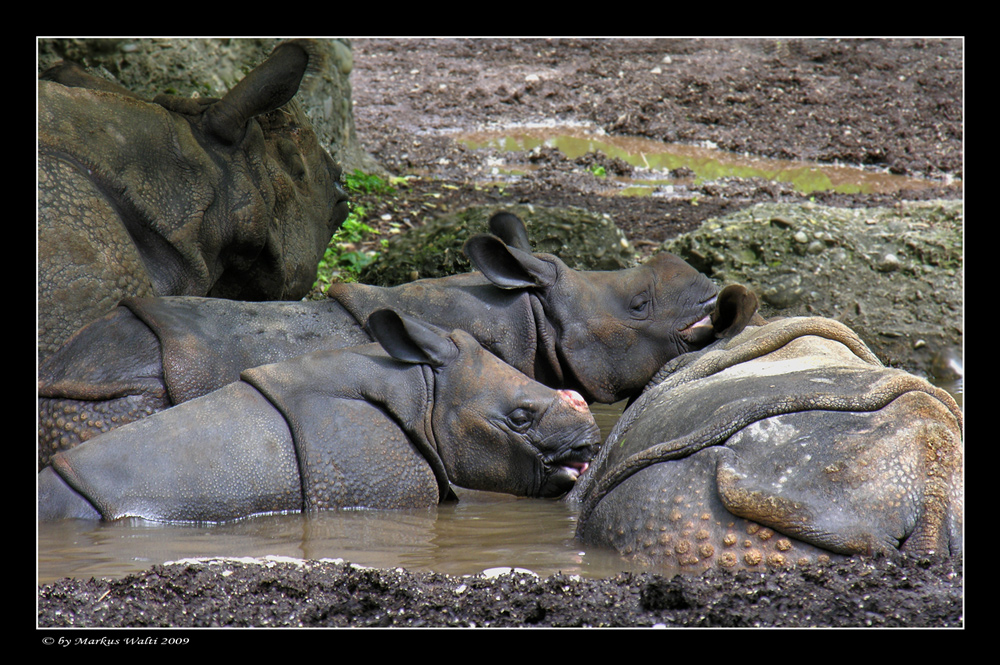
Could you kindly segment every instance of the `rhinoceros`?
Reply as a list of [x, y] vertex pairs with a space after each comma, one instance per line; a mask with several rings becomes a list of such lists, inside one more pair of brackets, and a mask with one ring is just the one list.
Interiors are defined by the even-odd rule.
[[258, 300], [302, 298], [312, 286], [319, 261], [331, 237], [348, 215], [347, 195], [339, 183], [340, 168], [318, 142], [308, 120], [292, 99], [313, 56], [308, 39], [279, 44], [268, 59], [239, 82], [223, 99], [192, 99], [160, 94], [151, 103], [70, 63], [59, 63], [43, 72], [38, 83], [38, 262], [39, 356], [43, 361], [79, 328], [111, 311], [123, 297], [186, 295]]
[[387, 309], [371, 315], [368, 328], [379, 342], [347, 349], [320, 351], [244, 371], [239, 380], [209, 394], [108, 433], [55, 457], [39, 476], [40, 519], [137, 517], [151, 520], [220, 522], [266, 512], [325, 510], [350, 507], [387, 509], [432, 506], [455, 496], [450, 485], [540, 498], [566, 494], [591, 457], [601, 434], [583, 398], [573, 391], [545, 388], [484, 350], [467, 332], [456, 330], [449, 333]]
[[618, 271], [573, 271], [553, 255], [529, 253], [523, 224], [515, 216], [501, 213], [490, 227], [501, 235], [482, 234], [469, 239], [464, 249], [481, 272], [424, 280], [389, 288], [355, 284], [334, 284], [325, 302], [249, 303], [186, 297], [125, 300], [114, 312], [80, 331], [39, 370], [41, 466], [48, 456], [114, 427], [205, 394], [237, 379], [243, 370], [320, 349], [346, 347], [372, 341], [363, 325], [371, 312], [387, 306], [447, 329], [461, 328], [510, 365], [550, 387], [576, 390], [587, 400], [611, 403], [639, 392], [664, 362], [689, 350], [701, 348], [744, 316], [737, 308], [719, 318], [716, 285], [672, 254], [659, 254], [640, 267]]
[[750, 326], [738, 335], [669, 362], [642, 395], [625, 412], [567, 499], [580, 508], [576, 538], [586, 543], [612, 548], [631, 559], [696, 572], [715, 566], [756, 570], [868, 554], [956, 555], [962, 548], [963, 494], [963, 414], [950, 394], [907, 372], [883, 366], [852, 330], [834, 320], [804, 316]]

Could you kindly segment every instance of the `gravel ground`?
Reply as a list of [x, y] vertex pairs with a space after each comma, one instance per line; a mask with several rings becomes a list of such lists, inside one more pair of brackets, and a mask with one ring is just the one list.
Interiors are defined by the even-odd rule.
[[763, 573], [712, 571], [700, 577], [677, 576], [669, 579], [655, 573], [624, 573], [609, 579], [588, 579], [559, 575], [543, 578], [517, 572], [490, 577], [480, 575], [468, 577], [355, 567], [345, 562], [213, 559], [154, 566], [150, 571], [116, 580], [64, 580], [41, 589], [39, 615], [45, 627], [135, 627], [528, 627], [963, 627], [962, 562], [902, 561], [856, 561]]

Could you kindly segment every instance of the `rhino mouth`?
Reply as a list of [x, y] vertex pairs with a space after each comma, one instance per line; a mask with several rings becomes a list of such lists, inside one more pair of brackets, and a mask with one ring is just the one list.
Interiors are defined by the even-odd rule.
[[546, 477], [538, 493], [539, 497], [559, 497], [570, 491], [576, 483], [579, 477], [589, 468], [595, 449], [592, 444], [585, 447], [575, 449], [558, 459], [550, 461], [546, 465], [547, 472]]
[[552, 467], [550, 472], [539, 492], [538, 496], [542, 498], [557, 498], [562, 496], [569, 492], [575, 485], [579, 477], [588, 467], [589, 463], [579, 463], [581, 464], [561, 465]]
[[678, 334], [691, 346], [698, 346], [703, 345], [713, 340], [715, 331], [711, 317], [717, 305], [717, 293], [702, 303], [703, 311], [703, 315], [699, 318], [685, 327], [678, 330]]
[[351, 202], [348, 194], [338, 181], [334, 185], [334, 200], [331, 209], [331, 217], [339, 227], [346, 219], [350, 213], [351, 209]]

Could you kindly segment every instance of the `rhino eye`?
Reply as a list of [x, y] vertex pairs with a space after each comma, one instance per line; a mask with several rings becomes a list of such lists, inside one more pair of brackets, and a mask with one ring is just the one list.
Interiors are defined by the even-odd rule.
[[533, 414], [530, 410], [523, 408], [517, 408], [507, 416], [508, 425], [515, 431], [519, 433], [523, 433], [528, 430], [533, 422]]
[[277, 143], [278, 151], [281, 156], [287, 170], [290, 175], [294, 178], [299, 179], [304, 176], [306, 171], [304, 162], [295, 143], [286, 139], [280, 139]]
[[648, 292], [645, 291], [633, 297], [629, 305], [629, 312], [631, 317], [635, 319], [644, 319], [648, 317], [651, 300]]

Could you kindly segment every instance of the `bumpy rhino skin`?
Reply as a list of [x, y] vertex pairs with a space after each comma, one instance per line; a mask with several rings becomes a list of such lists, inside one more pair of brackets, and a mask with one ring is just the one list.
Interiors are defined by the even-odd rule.
[[369, 325], [380, 344], [314, 353], [244, 371], [242, 379], [210, 394], [113, 431], [55, 457], [39, 476], [39, 513], [42, 520], [85, 517], [108, 520], [135, 517], [159, 521], [221, 522], [267, 512], [312, 511], [360, 507], [381, 509], [431, 506], [454, 497], [450, 485], [540, 498], [565, 495], [592, 456], [600, 432], [582, 397], [572, 391], [552, 390], [524, 376], [483, 349], [465, 331], [444, 332], [386, 309], [373, 314]]
[[830, 319], [807, 317], [774, 321], [668, 363], [653, 385], [628, 409], [568, 499], [581, 507], [577, 536], [583, 542], [608, 546], [629, 557], [690, 570], [719, 566], [756, 569], [785, 566], [855, 554], [955, 555], [961, 552], [964, 505], [962, 477], [962, 412], [950, 395], [919, 378], [882, 365], [852, 331]]
[[500, 213], [491, 227], [498, 236], [484, 234], [469, 240], [466, 250], [481, 272], [418, 281], [390, 288], [340, 283], [331, 287], [326, 302], [249, 303], [190, 297], [127, 299], [107, 318], [83, 329], [39, 368], [40, 466], [53, 454], [126, 423], [209, 392], [237, 379], [243, 370], [321, 349], [342, 348], [372, 341], [363, 324], [374, 310], [390, 307], [446, 329], [464, 329], [490, 351], [531, 378], [551, 387], [576, 390], [588, 401], [612, 402], [637, 394], [668, 359], [708, 344], [724, 324], [715, 322], [717, 286], [690, 266], [669, 254], [659, 254], [641, 267], [617, 271], [572, 271], [554, 255], [529, 253], [524, 226], [516, 216]]
[[322, 57], [307, 39], [280, 44], [269, 58], [238, 83], [223, 99], [192, 99], [160, 95], [151, 103], [70, 63], [58, 63], [41, 74], [38, 84], [39, 160], [38, 168], [39, 354], [43, 361], [79, 328], [111, 311], [124, 297], [186, 295], [249, 299], [301, 299], [314, 282], [316, 267], [330, 238], [348, 215], [346, 194], [339, 183], [340, 169], [319, 143], [308, 121], [292, 99], [313, 58]]

